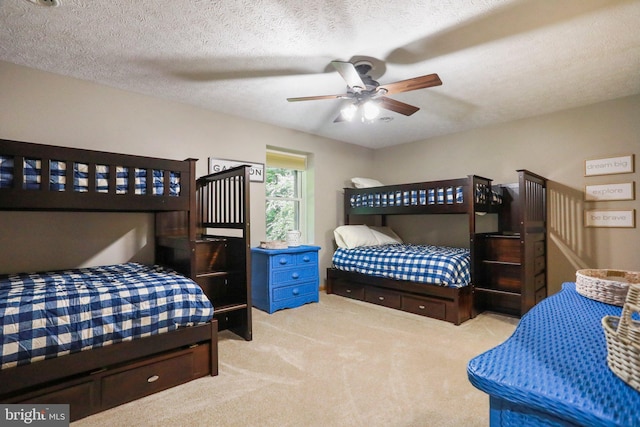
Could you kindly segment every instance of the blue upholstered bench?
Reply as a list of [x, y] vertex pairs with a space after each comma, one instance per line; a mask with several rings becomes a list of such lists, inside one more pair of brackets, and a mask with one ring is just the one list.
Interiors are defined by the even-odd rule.
[[576, 292], [574, 283], [564, 283], [561, 292], [544, 300], [523, 316], [513, 335], [502, 344], [472, 359], [468, 365], [468, 376], [471, 384], [490, 395], [490, 426], [640, 426], [640, 394], [613, 374], [606, 362], [607, 350], [601, 319], [606, 315], [620, 315], [621, 308], [591, 300], [582, 296]]

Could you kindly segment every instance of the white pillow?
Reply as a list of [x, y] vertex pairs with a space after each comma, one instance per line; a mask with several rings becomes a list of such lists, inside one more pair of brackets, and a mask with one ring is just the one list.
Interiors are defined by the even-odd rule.
[[341, 248], [351, 249], [362, 246], [369, 246], [378, 245], [379, 241], [368, 226], [364, 225], [346, 225], [337, 227], [334, 231], [334, 237], [337, 245]]
[[370, 228], [372, 232], [378, 241], [380, 245], [387, 244], [392, 244], [403, 243], [402, 239], [389, 227], [385, 226], [371, 226]]
[[383, 186], [384, 184], [377, 180], [368, 178], [354, 177], [351, 181], [355, 188], [365, 188]]

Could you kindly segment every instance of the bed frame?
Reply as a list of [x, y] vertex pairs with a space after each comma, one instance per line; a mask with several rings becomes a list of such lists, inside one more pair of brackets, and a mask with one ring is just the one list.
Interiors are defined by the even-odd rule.
[[[385, 186], [359, 189], [344, 188], [344, 212], [345, 224], [355, 224], [362, 223], [362, 216], [375, 216], [381, 225], [386, 225], [386, 216], [391, 215], [428, 214], [468, 214], [472, 273], [473, 277], [474, 238], [476, 234], [476, 213], [496, 212], [496, 207], [492, 200], [492, 183], [490, 179], [470, 174], [467, 178]], [[473, 285], [454, 288], [370, 276], [359, 273], [342, 271], [334, 268], [327, 268], [327, 293], [332, 293], [450, 322], [457, 325], [473, 317]], [[456, 194], [463, 194], [462, 200]]]
[[[0, 403], [70, 404], [71, 421], [201, 377], [218, 375], [218, 350], [217, 343], [218, 323], [216, 318], [210, 323], [76, 353], [0, 371]], [[133, 212], [151, 212], [158, 215], [164, 212], [182, 212], [187, 218], [195, 215], [196, 198], [195, 193], [195, 159], [180, 161], [4, 140], [0, 140], [0, 155], [12, 157], [14, 161], [12, 188], [0, 188], [0, 210], [76, 211]], [[43, 185], [37, 190], [23, 188], [23, 162], [25, 158], [42, 160], [42, 183], [49, 183], [49, 161], [65, 161], [68, 166], [76, 162], [87, 164], [90, 184], [87, 192], [73, 192], [73, 167], [67, 167], [66, 183], [70, 183], [65, 191], [51, 191], [48, 185]], [[96, 165], [108, 165], [113, 172], [116, 166], [147, 169], [147, 177], [151, 177], [153, 170], [164, 170], [164, 195], [152, 195], [152, 179], [147, 179], [147, 194], [134, 194], [134, 179], [128, 179], [128, 190], [126, 194], [117, 194], [115, 173], [110, 175], [108, 192], [97, 192], [95, 186]], [[170, 180], [168, 171], [180, 173], [180, 193], [176, 196], [169, 195]]]

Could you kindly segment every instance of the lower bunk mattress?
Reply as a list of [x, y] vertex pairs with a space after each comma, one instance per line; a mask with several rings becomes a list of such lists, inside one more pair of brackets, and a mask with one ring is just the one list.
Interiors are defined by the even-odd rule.
[[365, 246], [352, 249], [338, 248], [334, 253], [332, 261], [335, 268], [341, 270], [361, 273], [368, 275], [412, 282], [433, 284], [448, 287], [460, 288], [469, 285], [471, 281], [470, 264], [470, 249], [441, 246], [408, 244], [404, 243], [373, 246]]
[[71, 353], [175, 330], [181, 327], [202, 324], [212, 320], [214, 308], [196, 283], [172, 270], [159, 266], [133, 263], [47, 272], [0, 275], [0, 323], [2, 339], [0, 350], [1, 369], [18, 366]]

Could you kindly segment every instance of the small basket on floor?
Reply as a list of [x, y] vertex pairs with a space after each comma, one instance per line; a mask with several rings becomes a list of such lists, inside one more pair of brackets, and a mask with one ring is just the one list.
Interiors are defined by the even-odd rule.
[[585, 297], [609, 304], [619, 306], [623, 306], [628, 292], [629, 284], [640, 284], [640, 272], [618, 270], [598, 269], [581, 269], [576, 272], [576, 291]]
[[613, 373], [637, 391], [640, 392], [640, 284], [631, 284], [620, 317], [612, 316], [605, 316], [602, 320], [602, 325], [604, 329], [608, 353], [606, 362]]

